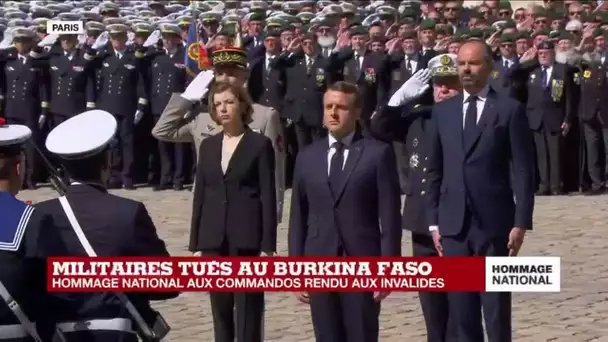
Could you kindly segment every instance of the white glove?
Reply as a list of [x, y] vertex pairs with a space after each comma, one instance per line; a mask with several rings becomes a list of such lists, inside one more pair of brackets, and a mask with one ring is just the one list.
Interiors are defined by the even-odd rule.
[[3, 39], [0, 43], [0, 49], [4, 50], [5, 49], [9, 48], [13, 42], [14, 36], [13, 30], [9, 28], [5, 31]]
[[138, 109], [134, 115], [134, 124], [137, 125], [141, 120], [143, 118], [144, 112]]
[[154, 46], [159, 41], [161, 37], [161, 33], [160, 30], [156, 30], [152, 32], [145, 42], [144, 41], [143, 47], [147, 47]]
[[44, 38], [38, 43], [38, 46], [43, 47], [52, 46], [55, 44], [59, 37], [59, 35], [55, 34], [51, 34], [49, 35], [48, 35]]
[[181, 95], [181, 97], [191, 102], [200, 101], [207, 92], [209, 85], [212, 81], [214, 77], [214, 72], [211, 70], [205, 70], [207, 71], [200, 72], [188, 86], [185, 91]]
[[403, 105], [408, 102], [420, 96], [430, 87], [429, 82], [431, 79], [431, 69], [422, 69], [413, 74], [393, 95], [387, 104], [392, 107], [397, 107]]
[[80, 34], [79, 36], [78, 34], [78, 39], [79, 45], [83, 46], [85, 45], [87, 40], [87, 36], [84, 34]]
[[92, 45], [91, 48], [95, 50], [98, 50], [106, 45], [108, 41], [109, 37], [109, 33], [106, 31], [104, 31], [104, 32], [100, 34]]
[[46, 116], [44, 115], [40, 115], [38, 121], [38, 125], [40, 129], [42, 129], [46, 121]]

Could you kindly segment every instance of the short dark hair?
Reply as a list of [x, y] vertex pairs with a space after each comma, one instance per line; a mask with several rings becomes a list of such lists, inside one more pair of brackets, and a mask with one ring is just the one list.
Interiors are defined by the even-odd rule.
[[109, 159], [110, 157], [109, 148], [104, 151], [83, 159], [63, 160], [61, 162], [65, 172], [65, 176], [69, 176], [73, 181], [88, 182], [101, 182], [101, 172], [104, 167], [109, 167]]
[[0, 156], [0, 180], [9, 180], [15, 171], [19, 158], [14, 156]]
[[327, 88], [326, 93], [330, 91], [334, 91], [344, 93], [348, 95], [353, 95], [353, 104], [354, 108], [361, 109], [361, 98], [359, 89], [357, 85], [349, 82], [343, 81], [339, 81], [334, 83]]
[[252, 123], [253, 107], [253, 102], [246, 88], [242, 86], [238, 86], [225, 82], [215, 82], [211, 87], [211, 89], [209, 93], [208, 102], [209, 113], [212, 120], [218, 124], [221, 124], [217, 116], [217, 111], [214, 105], [214, 95], [228, 91], [234, 94], [239, 101], [243, 115], [242, 120], [245, 125]]

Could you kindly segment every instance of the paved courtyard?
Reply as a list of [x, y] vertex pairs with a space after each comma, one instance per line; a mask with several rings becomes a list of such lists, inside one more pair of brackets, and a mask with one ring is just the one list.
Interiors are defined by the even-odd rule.
[[[528, 342], [557, 341], [572, 342], [595, 341], [608, 341], [608, 196], [594, 197], [566, 197], [538, 198], [535, 213], [535, 231], [527, 237], [522, 254], [532, 256], [562, 256], [562, 292], [553, 294], [514, 294], [514, 319], [515, 341]], [[143, 201], [151, 214], [160, 235], [167, 243], [170, 252], [174, 255], [189, 255], [186, 248], [188, 236], [191, 209], [190, 192], [169, 192], [155, 193], [146, 187], [133, 192], [117, 191], [116, 194]], [[207, 294], [185, 293], [177, 299], [155, 304], [173, 328], [168, 340], [175, 342], [213, 342], [212, 319]], [[269, 294], [266, 298], [267, 304], [265, 340], [279, 342], [314, 341], [307, 306], [298, 303], [291, 294]], [[425, 342], [425, 330], [416, 294], [410, 293], [394, 293], [383, 302], [381, 321], [381, 342]], [[52, 190], [44, 188], [34, 191], [25, 191], [19, 196], [25, 200], [31, 200], [35, 203], [55, 196]], [[289, 211], [287, 204], [279, 235], [279, 254], [286, 255], [286, 223]], [[403, 242], [404, 253], [410, 253], [410, 239], [406, 236]]]

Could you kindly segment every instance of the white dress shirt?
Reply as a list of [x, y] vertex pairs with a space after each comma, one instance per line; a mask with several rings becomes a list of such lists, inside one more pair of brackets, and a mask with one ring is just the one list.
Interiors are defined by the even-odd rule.
[[503, 66], [505, 65], [505, 61], [507, 63], [507, 67], [510, 69], [514, 65], [514, 61], [510, 59], [504, 58], [503, 56], [502, 61]]
[[72, 52], [64, 51], [64, 56], [65, 56], [71, 61], [73, 59], [74, 53]]
[[358, 66], [360, 71], [362, 68], [362, 66], [364, 57], [364, 53], [355, 52], [355, 53], [354, 57], [357, 58]]
[[414, 58], [407, 55], [405, 55], [405, 65], [407, 65], [408, 60], [410, 63], [412, 73], [416, 72], [417, 70], [417, 60]]
[[223, 138], [221, 158], [221, 166], [224, 173], [226, 173], [229, 164], [232, 157], [242, 138], [244, 133], [237, 136], [232, 137], [224, 134]]
[[19, 60], [23, 63], [21, 64], [26, 64], [27, 60], [27, 56], [20, 54], [18, 56]]
[[266, 71], [270, 70], [271, 66], [271, 64], [270, 64], [275, 57], [276, 56], [270, 55], [266, 55], [265, 62], [265, 69]]
[[[328, 137], [329, 148], [327, 157], [328, 163], [328, 175], [330, 174], [331, 162], [332, 158], [336, 152], [336, 148], [332, 145], [339, 141], [330, 133]], [[346, 164], [349, 152], [349, 147], [351, 144], [354, 136], [354, 132], [352, 132], [340, 140], [344, 145], [344, 162], [342, 167], [343, 169]]]
[[[476, 104], [477, 108], [477, 124], [480, 119], [484, 109], [488, 94], [489, 90], [489, 86], [487, 84], [477, 95], [477, 100]], [[463, 90], [463, 109], [462, 113], [463, 119], [463, 130], [465, 123], [466, 119], [466, 115], [469, 104], [469, 97], [473, 94], [469, 94], [466, 90]]]

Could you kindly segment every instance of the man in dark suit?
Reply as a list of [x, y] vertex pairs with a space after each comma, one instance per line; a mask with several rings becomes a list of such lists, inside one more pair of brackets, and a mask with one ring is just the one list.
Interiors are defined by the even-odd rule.
[[490, 82], [490, 86], [502, 95], [511, 96], [521, 102], [525, 101], [525, 84], [527, 73], [525, 73], [525, 69], [521, 67], [515, 48], [515, 43], [516, 37], [512, 34], [502, 34], [500, 38], [500, 56], [494, 60], [494, 69], [491, 76]]
[[[454, 256], [515, 256], [523, 243], [525, 232], [531, 229], [534, 204], [535, 171], [533, 142], [523, 105], [515, 100], [499, 94], [488, 85], [488, 79], [492, 70], [492, 52], [482, 41], [469, 41], [462, 46], [458, 54], [460, 80], [464, 89], [458, 96], [434, 105], [429, 133], [430, 145], [428, 171], [427, 222], [439, 255]], [[482, 307], [489, 341], [511, 341], [511, 293], [449, 293], [450, 317], [454, 318], [457, 324], [459, 341], [475, 342], [484, 341], [481, 309]]]
[[269, 29], [266, 33], [263, 43], [265, 54], [256, 60], [250, 63], [251, 72], [248, 81], [248, 89], [254, 102], [273, 108], [283, 117], [282, 109], [283, 103], [285, 81], [281, 72], [274, 67], [274, 62], [281, 50], [279, 38], [281, 33], [280, 29]]
[[574, 94], [573, 81], [573, 71], [568, 65], [555, 62], [555, 55], [553, 43], [543, 42], [538, 47], [538, 54], [537, 63], [531, 69], [528, 79], [527, 111], [530, 128], [534, 131], [534, 140], [536, 148], [537, 165], [540, 181], [538, 195], [559, 195], [563, 193], [562, 165], [563, 137], [569, 132], [570, 124], [575, 116], [575, 101], [571, 98]]
[[[427, 186], [428, 157], [430, 146], [428, 139], [428, 130], [431, 124], [432, 105], [420, 103], [421, 97], [429, 87], [430, 76], [433, 75], [433, 93], [435, 103], [439, 103], [457, 95], [461, 88], [458, 79], [456, 55], [441, 54], [429, 61], [429, 69], [423, 69], [414, 74], [391, 98], [387, 106], [372, 119], [372, 132], [376, 138], [389, 142], [394, 141], [401, 141], [405, 148], [402, 159], [408, 160], [405, 191], [406, 199], [404, 204], [402, 224], [403, 228], [412, 232], [413, 256], [420, 257], [438, 256], [428, 226], [425, 213]], [[456, 332], [454, 320], [449, 318], [448, 293], [419, 292], [419, 297], [426, 325], [428, 342], [443, 342], [455, 340]], [[419, 103], [413, 107], [412, 103]]]
[[388, 101], [388, 97], [390, 85], [390, 80], [388, 76], [387, 61], [386, 57], [384, 53], [372, 52], [367, 49], [367, 43], [369, 39], [369, 35], [366, 29], [361, 26], [355, 26], [349, 31], [351, 46], [330, 55], [330, 83], [338, 81], [344, 81], [355, 84], [360, 88], [362, 104], [360, 122], [364, 135], [369, 131], [371, 116], [382, 105]]
[[[40, 257], [57, 256], [86, 256], [92, 253], [101, 256], [169, 257], [164, 241], [158, 237], [155, 226], [145, 206], [139, 202], [109, 194], [103, 185], [107, 180], [109, 168], [108, 145], [116, 132], [117, 122], [110, 113], [102, 111], [90, 111], [79, 115], [57, 126], [47, 137], [46, 146], [51, 153], [60, 157], [66, 172], [71, 177], [71, 183], [65, 190], [65, 196], [36, 204], [35, 210], [46, 217], [47, 226], [40, 235], [36, 249]], [[133, 331], [138, 328], [122, 302], [116, 296], [105, 293], [58, 293], [52, 295], [49, 307], [59, 328], [68, 336], [68, 340], [138, 341], [137, 336]], [[177, 297], [178, 293], [136, 293], [127, 295], [130, 301], [151, 327], [158, 315], [150, 306], [150, 300], [163, 300]], [[79, 237], [79, 230], [69, 217], [70, 210], [92, 250]]]
[[[363, 138], [356, 126], [362, 104], [357, 86], [344, 82], [339, 82], [328, 88], [324, 96], [324, 122], [329, 132], [328, 138], [314, 143], [299, 153], [296, 162], [288, 238], [290, 256], [401, 256], [400, 204], [399, 186], [394, 153], [390, 145], [375, 140]], [[313, 324], [317, 341], [338, 342], [378, 342], [380, 302], [389, 293], [369, 293], [322, 293], [298, 294], [299, 300], [310, 303]]]

